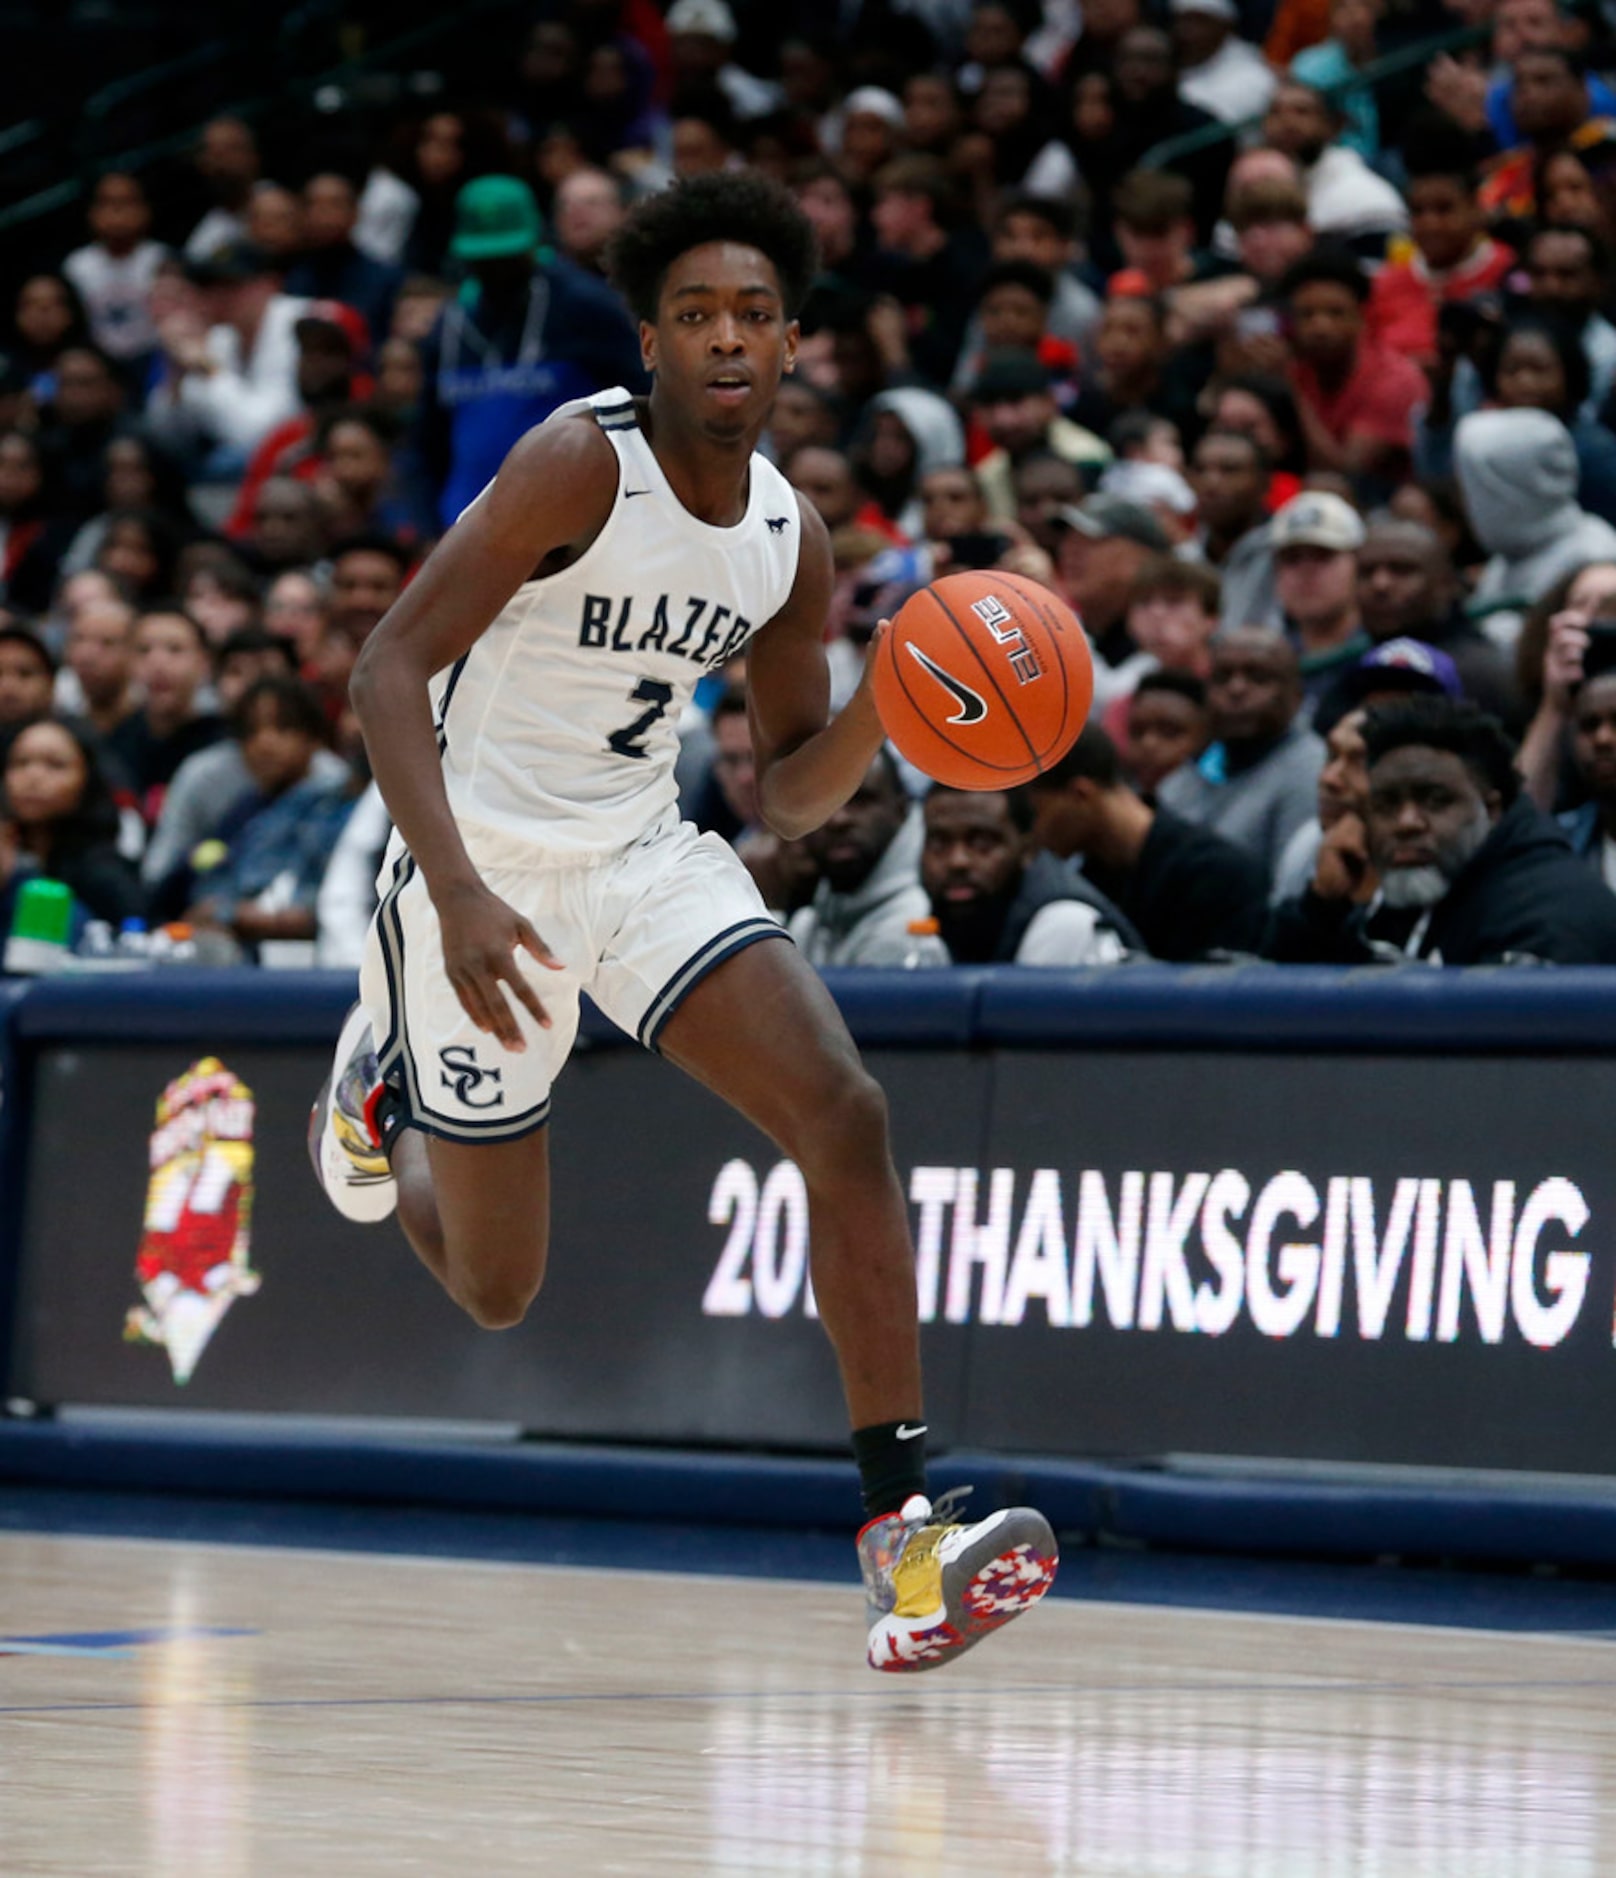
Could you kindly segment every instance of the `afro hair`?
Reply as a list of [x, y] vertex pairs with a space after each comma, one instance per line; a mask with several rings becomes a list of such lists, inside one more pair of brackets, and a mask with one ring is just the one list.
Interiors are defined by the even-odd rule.
[[635, 205], [613, 242], [609, 254], [609, 275], [639, 320], [654, 322], [667, 271], [682, 254], [711, 242], [728, 242], [752, 247], [764, 254], [777, 272], [787, 318], [796, 318], [819, 266], [815, 231], [791, 194], [774, 180], [754, 172], [717, 172], [681, 181]]

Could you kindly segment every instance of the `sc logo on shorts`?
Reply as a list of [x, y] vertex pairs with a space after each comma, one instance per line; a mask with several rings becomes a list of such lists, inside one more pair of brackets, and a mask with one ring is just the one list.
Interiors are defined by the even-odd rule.
[[[474, 1109], [489, 1109], [504, 1105], [506, 1095], [498, 1086], [502, 1081], [502, 1071], [498, 1068], [485, 1068], [477, 1064], [475, 1046], [457, 1046], [444, 1047], [439, 1053], [442, 1066], [441, 1086], [452, 1091], [458, 1103]], [[486, 1082], [497, 1086], [481, 1098], [476, 1093]]]

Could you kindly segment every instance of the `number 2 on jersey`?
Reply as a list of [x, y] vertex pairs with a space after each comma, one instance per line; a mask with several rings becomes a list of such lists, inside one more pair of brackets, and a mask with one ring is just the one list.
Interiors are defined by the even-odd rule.
[[616, 754], [632, 758], [646, 758], [649, 753], [643, 739], [652, 726], [664, 715], [673, 697], [672, 684], [652, 679], [642, 679], [629, 695], [631, 702], [643, 702], [649, 707], [629, 724], [610, 734], [607, 740], [609, 746]]

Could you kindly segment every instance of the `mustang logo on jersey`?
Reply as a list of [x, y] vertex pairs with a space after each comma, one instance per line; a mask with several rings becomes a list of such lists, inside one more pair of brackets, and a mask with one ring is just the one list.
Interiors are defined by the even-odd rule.
[[[500, 1087], [503, 1072], [498, 1068], [485, 1068], [477, 1063], [475, 1045], [454, 1045], [440, 1049], [439, 1054], [442, 1067], [441, 1086], [450, 1090], [462, 1105], [475, 1109], [489, 1109], [504, 1105], [505, 1095]], [[486, 1081], [496, 1085], [491, 1094], [480, 1098], [476, 1094]]]
[[693, 595], [682, 601], [661, 593], [648, 606], [645, 597], [584, 594], [578, 641], [579, 646], [631, 653], [658, 651], [686, 658], [711, 670], [722, 666], [737, 652], [753, 629], [748, 619], [735, 615], [730, 607]]

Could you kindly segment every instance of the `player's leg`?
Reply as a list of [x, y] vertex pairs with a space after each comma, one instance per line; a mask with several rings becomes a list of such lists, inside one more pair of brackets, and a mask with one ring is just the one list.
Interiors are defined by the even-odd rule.
[[735, 1107], [776, 1142], [801, 1170], [809, 1198], [812, 1282], [819, 1314], [835, 1347], [853, 1428], [921, 1422], [922, 1405], [915, 1278], [905, 1204], [889, 1151], [885, 1095], [864, 1068], [835, 1004], [794, 946], [779, 942], [750, 945], [714, 970], [689, 993], [656, 1038], [660, 1052]]
[[406, 1126], [393, 1139], [389, 1156], [398, 1187], [398, 1219], [416, 1255], [456, 1302], [483, 1328], [506, 1328], [520, 1322], [543, 1282], [547, 1260], [549, 1229], [548, 1129], [541, 1129], [512, 1141], [469, 1144], [428, 1136]]
[[891, 1487], [906, 1456], [923, 1445], [913, 1258], [902, 1194], [888, 1150], [885, 1098], [863, 1067], [839, 1013], [820, 980], [788, 943], [756, 943], [726, 959], [691, 989], [656, 1038], [661, 1051], [761, 1127], [802, 1169], [810, 1205], [810, 1255], [816, 1302], [841, 1366], [869, 1517], [857, 1544], [867, 1593], [868, 1662], [881, 1670], [919, 1670], [946, 1663], [1040, 1600], [1054, 1580], [1058, 1557], [1054, 1536], [1044, 1516], [1029, 1508], [1004, 1509], [972, 1523], [957, 1522], [942, 1501], [934, 1508], [920, 1489], [899, 1499]]

